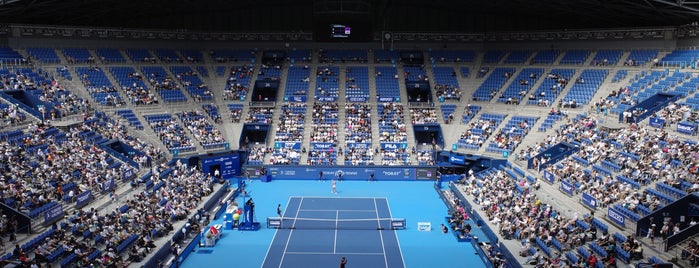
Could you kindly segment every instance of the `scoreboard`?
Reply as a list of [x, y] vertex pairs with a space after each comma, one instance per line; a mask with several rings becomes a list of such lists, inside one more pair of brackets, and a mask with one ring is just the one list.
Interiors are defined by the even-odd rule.
[[230, 152], [232, 153], [227, 153], [205, 156], [200, 157], [202, 170], [203, 171], [210, 174], [214, 174], [214, 172], [217, 168], [219, 170], [222, 178], [227, 179], [237, 176], [241, 176], [240, 168], [241, 164], [240, 162], [242, 158], [239, 152]]

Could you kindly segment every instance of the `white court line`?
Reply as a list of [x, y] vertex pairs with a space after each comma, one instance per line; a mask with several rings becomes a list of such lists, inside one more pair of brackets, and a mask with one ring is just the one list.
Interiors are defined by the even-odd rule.
[[289, 198], [296, 198], [315, 199], [360, 199], [388, 199], [385, 197], [341, 197], [337, 197], [317, 196], [292, 196]]
[[[291, 229], [289, 232], [289, 235], [286, 242], [282, 256], [278, 267], [282, 267], [283, 261], [286, 254], [287, 249], [294, 230], [295, 229]], [[301, 199], [299, 203], [299, 209], [301, 208], [304, 199], [302, 196]], [[299, 210], [297, 210], [295, 217], [296, 218], [298, 218]], [[291, 226], [294, 226], [296, 221], [295, 218]]]
[[335, 254], [342, 255], [384, 255], [384, 253], [364, 253], [356, 252], [352, 253], [342, 252], [334, 253], [336, 252], [286, 252], [286, 254], [295, 255], [337, 255]]
[[336, 211], [335, 231], [333, 245], [333, 253], [337, 252], [336, 251], [337, 241], [338, 227], [339, 211], [340, 210]]
[[[401, 249], [400, 242], [398, 237], [398, 233], [396, 229], [393, 230], [399, 251], [401, 258], [401, 259], [403, 263], [403, 267], [405, 267], [405, 263], [404, 256], [402, 252], [402, 247]], [[389, 213], [390, 218], [392, 218], [392, 214], [390, 206], [387, 199], [386, 198], [386, 203]], [[406, 227], [407, 229], [407, 226]]]
[[[269, 247], [266, 254], [265, 255], [263, 260], [263, 264], [261, 265], [264, 265], [264, 263], [267, 259], [267, 255], [268, 256], [271, 249], [272, 245], [275, 240], [278, 233], [278, 230], [275, 230], [275, 232], [273, 238], [270, 243]], [[291, 199], [290, 197], [289, 200], [288, 200], [284, 210], [284, 212], [285, 214], [287, 210]]]
[[333, 212], [337, 211], [348, 212], [373, 212], [376, 210], [363, 210], [359, 209], [355, 210], [350, 209], [346, 210], [328, 209], [303, 209], [299, 211], [302, 211], [307, 212], [305, 211], [312, 212]]
[[[389, 267], [388, 264], [385, 247], [382, 231], [379, 231], [380, 239], [381, 239], [381, 243], [383, 254], [384, 259], [385, 263], [385, 267]], [[377, 218], [377, 221], [379, 223], [379, 227], [381, 226], [380, 223], [381, 224], [380, 220], [378, 220], [380, 217], [379, 216], [377, 203], [375, 198], [374, 200], [374, 204]]]

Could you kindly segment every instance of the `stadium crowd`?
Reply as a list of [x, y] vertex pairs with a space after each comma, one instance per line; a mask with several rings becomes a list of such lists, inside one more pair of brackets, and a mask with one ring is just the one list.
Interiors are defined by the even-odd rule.
[[[185, 219], [194, 212], [203, 199], [213, 191], [213, 186], [218, 180], [178, 161], [171, 167], [164, 163], [156, 168], [159, 173], [148, 178], [156, 185], [151, 189], [143, 189], [124, 201], [120, 207], [112, 211], [98, 211], [93, 208], [89, 210], [76, 210], [63, 221], [55, 225], [51, 235], [38, 242], [36, 247], [29, 252], [24, 252], [23, 248], [16, 248], [13, 254], [23, 262], [37, 264], [46, 263], [50, 265], [55, 256], [63, 257], [61, 262], [73, 263], [81, 267], [95, 266], [100, 267], [125, 267], [134, 262], [138, 262], [156, 247], [154, 240], [172, 232], [174, 223]], [[189, 232], [197, 232], [199, 228], [198, 221], [189, 221], [185, 228]], [[168, 169], [172, 169], [164, 177], [157, 174], [165, 174]], [[175, 238], [172, 242], [177, 245], [179, 238]], [[30, 260], [30, 253], [35, 256]]]
[[[138, 152], [130, 156], [133, 161], [137, 163], [142, 167], [146, 167], [150, 165], [150, 163], [163, 159], [164, 155], [160, 148], [142, 141], [140, 138], [129, 135], [128, 130], [128, 123], [120, 118], [116, 120], [104, 120], [104, 125], [96, 121], [92, 123], [83, 124], [82, 129], [85, 131], [93, 131], [108, 139], [118, 140], [123, 143], [129, 146]], [[86, 121], [92, 119], [96, 117], [88, 117]]]
[[[121, 81], [122, 86], [121, 88], [131, 101], [131, 103], [138, 105], [146, 105], [159, 104], [158, 96], [143, 83], [143, 77], [137, 72], [133, 70], [127, 74], [127, 78], [123, 79], [130, 79], [132, 83], [127, 83], [127, 81]], [[117, 75], [116, 71], [112, 70], [113, 75], [119, 80], [119, 76]]]
[[185, 135], [184, 134], [180, 125], [172, 118], [170, 118], [161, 120], [151, 121], [148, 123], [159, 138], [168, 149], [187, 148], [194, 148], [194, 145], [190, 138]]
[[479, 119], [478, 121], [469, 123], [469, 129], [462, 133], [460, 137], [460, 141], [464, 142], [465, 144], [474, 145], [478, 147], [481, 147], [485, 141], [489, 138], [497, 124], [494, 120], [489, 120]]
[[[598, 227], [593, 224], [594, 215], [578, 215], [576, 211], [571, 215], [564, 215], [550, 204], [546, 204], [534, 191], [539, 188], [538, 182], [531, 183], [524, 179], [517, 181], [508, 176], [504, 170], [497, 170], [483, 174], [474, 174], [466, 175], [462, 182], [464, 190], [484, 212], [489, 222], [496, 227], [499, 233], [506, 239], [514, 239], [521, 242], [520, 256], [525, 257], [524, 265], [533, 265], [537, 267], [595, 267], [596, 262], [602, 262], [606, 266], [616, 266], [615, 251], [620, 249], [632, 253], [634, 258], [643, 258], [643, 246], [631, 237], [626, 237], [624, 242], [620, 242], [604, 231], [598, 235]], [[594, 253], [581, 249], [587, 246], [609, 249], [603, 253]], [[599, 260], [596, 255], [602, 255]], [[583, 252], [589, 256], [582, 256]], [[542, 251], [544, 245], [546, 250]]]
[[241, 98], [246, 96], [249, 90], [249, 81], [254, 74], [254, 69], [244, 65], [241, 66], [237, 66], [231, 67], [225, 88], [223, 96], [224, 100], [240, 100]]
[[409, 111], [411, 116], [411, 124], [415, 125], [418, 124], [437, 124], [438, 122], [438, 118], [436, 109], [411, 108]]
[[[682, 141], [677, 137], [662, 129], [632, 125], [614, 132], [603, 131], [590, 123], [593, 117], [588, 116], [576, 121], [571, 119], [538, 147], [545, 148], [562, 141], [584, 140], [583, 145], [577, 153], [561, 161], [558, 166], [550, 165], [545, 168], [560, 180], [570, 180], [575, 186], [575, 193], [585, 192], [598, 199], [604, 207], [618, 202], [626, 208], [640, 214], [639, 205], [652, 211], [664, 205], [658, 197], [635, 187], [627, 181], [622, 181], [600, 168], [588, 169], [595, 166], [607, 166], [617, 169], [617, 174], [631, 180], [639, 185], [647, 185], [657, 181], [688, 192], [699, 191], [699, 182], [696, 177], [697, 145]], [[692, 187], [681, 186], [684, 182]], [[546, 159], [534, 162], [544, 163]]]
[[221, 144], [225, 142], [224, 138], [220, 130], [219, 130], [211, 124], [204, 114], [204, 113], [198, 110], [192, 110], [179, 113], [176, 114], [182, 121], [185, 125], [185, 126], [194, 137], [200, 144], [204, 146], [216, 144]]
[[332, 103], [320, 103], [316, 102], [313, 104], [312, 117], [313, 123], [310, 138], [310, 143], [319, 142], [329, 142], [338, 145], [338, 140], [337, 136], [338, 128], [338, 122], [339, 104], [334, 102]]
[[102, 183], [114, 178], [120, 178], [126, 165], [114, 169], [110, 168], [109, 162], [115, 161], [108, 153], [82, 139], [79, 134], [90, 129], [86, 127], [74, 128], [64, 135], [51, 126], [44, 124], [30, 124], [25, 132], [19, 133], [14, 140], [2, 140], [2, 171], [5, 175], [2, 186], [2, 197], [6, 204], [20, 211], [28, 213], [32, 210], [52, 201], [71, 200], [77, 195], [86, 190], [101, 191]]

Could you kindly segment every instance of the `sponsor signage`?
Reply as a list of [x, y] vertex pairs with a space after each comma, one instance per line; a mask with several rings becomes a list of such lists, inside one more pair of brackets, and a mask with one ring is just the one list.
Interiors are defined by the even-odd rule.
[[332, 149], [333, 149], [333, 143], [319, 143], [315, 142], [317, 143], [311, 143], [311, 147], [313, 150], [324, 151], [328, 151]]
[[132, 178], [136, 175], [134, 169], [128, 169], [123, 172], [123, 180], [128, 180]]
[[[318, 179], [319, 172], [323, 172], [325, 178], [328, 179], [340, 173], [343, 173], [343, 179], [352, 180], [369, 180], [371, 174], [374, 174], [374, 179], [379, 180], [415, 180], [417, 176], [416, 174], [417, 170], [415, 167], [390, 167], [382, 168], [351, 167], [333, 168], [318, 167], [280, 166], [269, 166], [268, 170], [273, 179]], [[420, 175], [421, 179], [434, 179], [436, 175], [436, 169], [424, 168], [420, 168]]]
[[113, 178], [102, 183], [102, 191], [105, 192], [111, 191], [115, 186], [115, 183]]
[[609, 206], [607, 217], [614, 223], [622, 227], [625, 227], [625, 216], [619, 212], [614, 209], [610, 207]]
[[335, 97], [331, 97], [327, 96], [329, 97], [316, 97], [317, 101], [322, 102], [336, 102], [336, 98]]
[[82, 207], [88, 204], [93, 198], [91, 190], [87, 190], [87, 191], [81, 193], [76, 196], [76, 202], [75, 206], [78, 207]]
[[555, 181], [555, 175], [552, 173], [546, 170], [544, 170], [544, 179], [550, 183], [552, 183], [552, 185]]
[[465, 163], [465, 156], [461, 155], [450, 155], [449, 157], [449, 161], [450, 163], [464, 165]]
[[293, 102], [303, 102], [305, 103], [307, 99], [306, 96], [290, 96], [289, 98], [288, 96], [288, 101]]
[[299, 142], [275, 142], [275, 148], [282, 148], [300, 150], [301, 148], [301, 143]]
[[365, 97], [349, 97], [346, 99], [350, 102], [366, 102], [367, 100], [367, 98]]
[[650, 118], [649, 121], [649, 125], [653, 127], [659, 128], [663, 128], [665, 121], [665, 120], [660, 118], [654, 117], [656, 118]]
[[49, 224], [54, 222], [64, 216], [63, 206], [60, 203], [44, 212], [44, 224]]
[[381, 148], [385, 150], [392, 151], [397, 150], [401, 148], [403, 148], [401, 144], [402, 143], [381, 143]]
[[371, 143], [355, 143], [351, 142], [353, 143], [348, 143], [346, 144], [349, 149], [362, 149], [371, 148]]
[[378, 97], [377, 100], [379, 102], [399, 102], [400, 100], [400, 98], [398, 97]]
[[582, 203], [586, 206], [593, 209], [596, 209], [597, 205], [597, 200], [591, 195], [587, 193], [583, 192], [582, 195]]
[[696, 130], [696, 125], [694, 125], [687, 123], [680, 122], [677, 126], [677, 132], [690, 135], [694, 135], [694, 134]]
[[561, 187], [560, 189], [565, 193], [569, 195], [573, 195], [573, 185], [565, 181], [561, 181]]

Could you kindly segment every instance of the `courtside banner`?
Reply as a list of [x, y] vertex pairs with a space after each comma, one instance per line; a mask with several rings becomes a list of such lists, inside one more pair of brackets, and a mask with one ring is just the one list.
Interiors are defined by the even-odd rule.
[[323, 172], [324, 177], [327, 181], [332, 178], [337, 178], [337, 174], [342, 173], [342, 179], [351, 180], [369, 180], [371, 175], [374, 174], [374, 179], [379, 180], [417, 180], [417, 168], [424, 172], [421, 177], [430, 177], [434, 178], [434, 172], [425, 173], [424, 170], [433, 170], [429, 168], [411, 167], [362, 167], [356, 166], [346, 167], [327, 167], [307, 166], [303, 167], [297, 166], [267, 166], [268, 173], [274, 179], [318, 179], [320, 172]]
[[583, 192], [582, 195], [582, 203], [588, 207], [594, 209], [596, 209], [597, 200], [594, 197], [587, 193]]
[[87, 190], [87, 191], [81, 193], [76, 196], [75, 195], [76, 201], [76, 202], [75, 206], [79, 208], [80, 207], [82, 207], [88, 204], [93, 198], [91, 190]]
[[544, 179], [550, 183], [553, 184], [555, 181], [555, 175], [552, 173], [546, 170], [544, 170]]
[[44, 212], [44, 224], [48, 224], [53, 222], [63, 217], [64, 213], [63, 207], [60, 203]]
[[649, 121], [649, 125], [653, 127], [659, 128], [663, 128], [665, 121], [665, 120], [660, 118], [654, 117], [656, 118], [650, 118]]
[[132, 178], [136, 175], [134, 169], [128, 169], [124, 171], [123, 176], [123, 180], [128, 180]]
[[367, 98], [365, 97], [349, 97], [348, 96], [347, 101], [352, 102], [366, 102], [367, 100]]
[[561, 183], [561, 187], [560, 189], [565, 193], [569, 195], [573, 195], [573, 185], [567, 182], [562, 180]]
[[111, 191], [115, 186], [115, 182], [113, 178], [102, 183], [102, 191], [104, 192]]
[[694, 135], [694, 134], [696, 130], [696, 125], [694, 125], [681, 122], [677, 124], [677, 132], [690, 135]]
[[398, 97], [379, 97], [377, 98], [378, 102], [400, 102], [400, 98]]
[[622, 227], [625, 227], [625, 215], [624, 217], [621, 213], [610, 207], [608, 209], [608, 216], [607, 214], [608, 219], [609, 219], [616, 224]]
[[316, 100], [320, 102], [335, 102], [337, 98], [328, 96], [326, 97], [317, 97]]
[[334, 150], [334, 144], [332, 143], [326, 143], [314, 142], [310, 144], [312, 149], [312, 150], [319, 151], [327, 151]]
[[301, 143], [299, 142], [275, 142], [274, 144], [275, 148], [279, 149], [282, 148], [289, 149], [293, 149], [300, 150], [301, 148]]
[[293, 102], [306, 102], [307, 98], [306, 96], [290, 96], [289, 98], [288, 96], [288, 101]]

